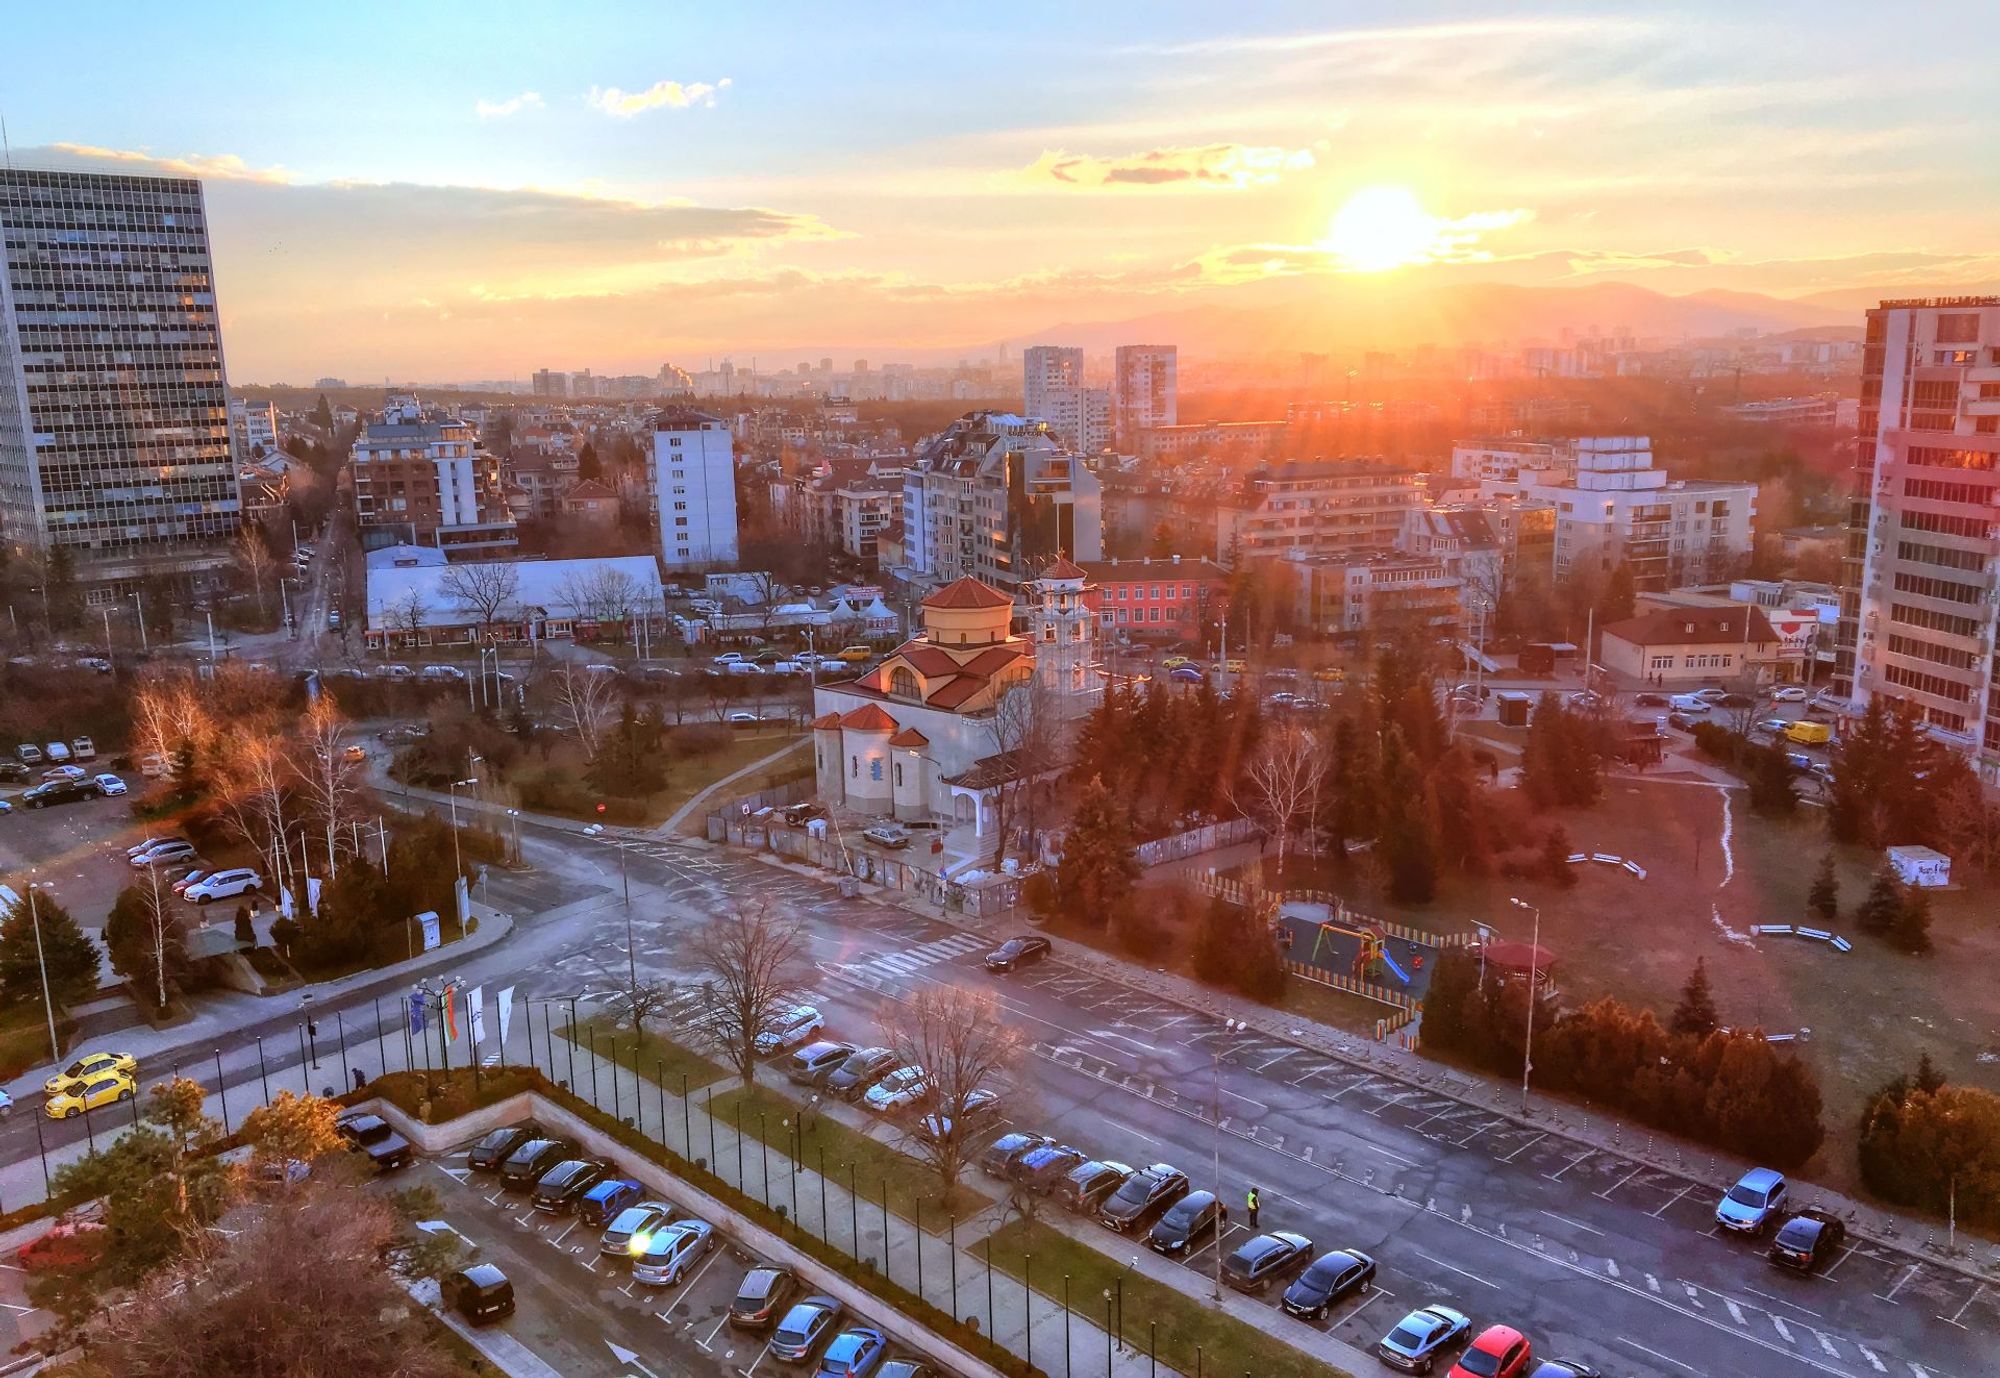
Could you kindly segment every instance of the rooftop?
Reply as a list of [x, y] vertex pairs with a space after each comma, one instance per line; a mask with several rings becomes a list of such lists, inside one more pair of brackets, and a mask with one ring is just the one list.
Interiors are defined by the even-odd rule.
[[1770, 642], [1779, 639], [1763, 609], [1754, 606], [1736, 605], [1725, 607], [1685, 607], [1663, 610], [1606, 625], [1601, 633], [1640, 646], [1679, 645], [1713, 645]]

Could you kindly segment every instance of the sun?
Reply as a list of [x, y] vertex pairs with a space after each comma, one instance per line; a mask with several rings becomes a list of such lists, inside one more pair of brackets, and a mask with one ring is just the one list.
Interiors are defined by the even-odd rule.
[[1441, 222], [1423, 209], [1413, 192], [1404, 187], [1369, 187], [1353, 194], [1336, 213], [1321, 247], [1335, 256], [1347, 270], [1361, 272], [1379, 272], [1427, 261], [1435, 256]]

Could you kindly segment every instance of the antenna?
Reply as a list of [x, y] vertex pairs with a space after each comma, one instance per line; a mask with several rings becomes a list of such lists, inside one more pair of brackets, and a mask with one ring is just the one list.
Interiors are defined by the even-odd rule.
[[7, 133], [5, 120], [4, 116], [0, 116], [0, 156], [4, 156], [4, 164], [7, 170], [13, 170], [11, 158], [11, 143]]

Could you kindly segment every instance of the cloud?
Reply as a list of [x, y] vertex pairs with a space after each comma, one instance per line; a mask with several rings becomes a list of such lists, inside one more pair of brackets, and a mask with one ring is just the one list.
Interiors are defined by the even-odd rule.
[[1649, 20], [1543, 16], [1501, 19], [1454, 21], [1413, 25], [1351, 28], [1276, 35], [1233, 35], [1173, 44], [1137, 45], [1127, 51], [1163, 56], [1212, 56], [1234, 53], [1257, 54], [1288, 53], [1352, 46], [1403, 47], [1420, 44], [1484, 42], [1499, 38], [1551, 39], [1572, 36], [1610, 35], [1621, 36], [1656, 32], [1659, 26]]
[[490, 102], [482, 99], [475, 102], [475, 113], [482, 119], [505, 118], [529, 109], [542, 109], [545, 103], [539, 93], [527, 91], [500, 102]]
[[616, 87], [593, 87], [587, 99], [590, 105], [604, 113], [619, 118], [630, 118], [646, 111], [663, 107], [683, 109], [698, 105], [712, 107], [718, 94], [732, 85], [731, 78], [723, 77], [712, 84], [701, 82], [686, 84], [670, 80], [663, 80], [640, 92], [628, 92]]
[[1223, 143], [1199, 146], [1158, 148], [1113, 158], [1049, 150], [1022, 172], [1028, 179], [1089, 187], [1133, 186], [1140, 187], [1182, 185], [1236, 189], [1276, 182], [1286, 173], [1310, 169], [1316, 164], [1311, 150]]
[[277, 185], [290, 184], [294, 175], [281, 167], [253, 168], [237, 155], [207, 155], [193, 154], [176, 157], [162, 157], [143, 151], [112, 149], [94, 146], [59, 142], [47, 146], [47, 152], [54, 155], [46, 161], [102, 171], [92, 165], [103, 162], [136, 165], [128, 170], [165, 176], [193, 177], [216, 181], [242, 181]]

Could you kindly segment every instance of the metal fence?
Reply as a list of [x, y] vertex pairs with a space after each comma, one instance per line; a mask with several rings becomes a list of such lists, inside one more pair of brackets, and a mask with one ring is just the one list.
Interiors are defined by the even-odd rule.
[[1134, 851], [1142, 867], [1151, 868], [1243, 842], [1257, 836], [1260, 830], [1253, 820], [1246, 818], [1234, 818], [1175, 834], [1139, 845]]
[[710, 814], [707, 838], [713, 842], [768, 852], [873, 884], [893, 893], [912, 895], [937, 906], [976, 917], [989, 917], [1010, 912], [1018, 903], [1022, 877], [990, 876], [967, 884], [949, 880], [938, 872], [882, 853], [843, 843], [831, 835], [814, 836], [810, 831], [753, 819], [747, 815]]

